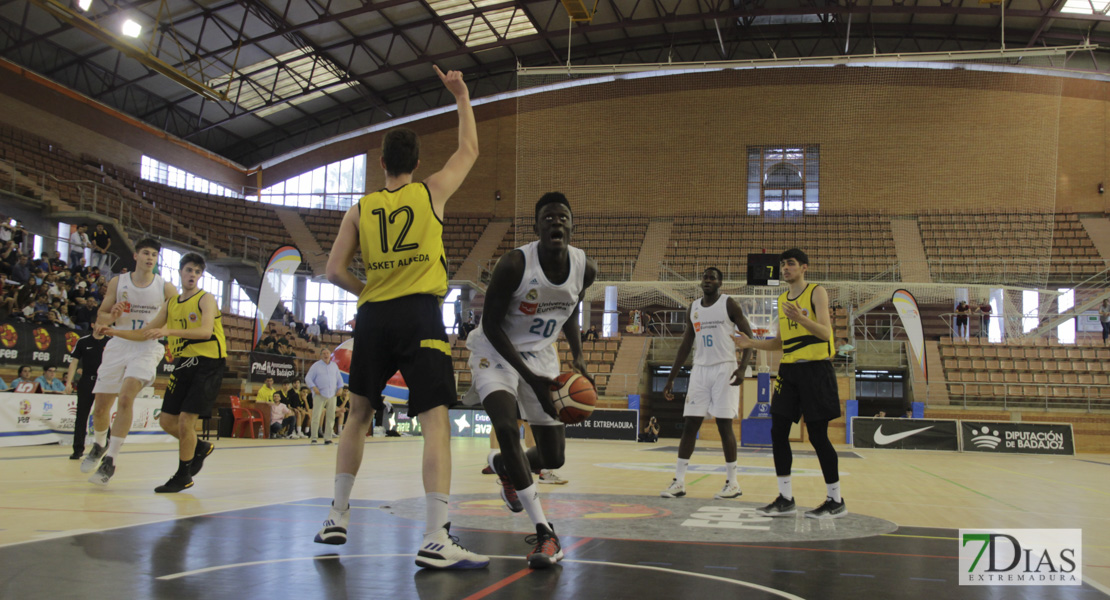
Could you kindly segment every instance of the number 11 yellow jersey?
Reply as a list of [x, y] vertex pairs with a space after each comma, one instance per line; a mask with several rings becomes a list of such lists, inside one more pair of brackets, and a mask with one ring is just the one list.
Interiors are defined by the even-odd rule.
[[366, 284], [357, 302], [360, 306], [366, 302], [378, 302], [416, 294], [430, 294], [441, 298], [446, 295], [448, 284], [447, 267], [442, 238], [443, 224], [434, 211], [429, 190], [423, 183], [411, 183], [393, 191], [385, 189], [364, 196], [359, 202], [359, 234], [361, 250], [366, 272]]

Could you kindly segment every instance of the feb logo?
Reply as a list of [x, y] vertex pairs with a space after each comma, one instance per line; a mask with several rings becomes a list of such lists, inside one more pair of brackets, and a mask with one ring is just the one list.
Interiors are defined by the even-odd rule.
[[35, 346], [38, 350], [43, 351], [48, 349], [51, 343], [51, 337], [48, 331], [44, 328], [37, 328], [33, 330], [32, 334]]
[[19, 403], [19, 416], [26, 416], [30, 414], [31, 410], [31, 404], [28, 400], [24, 400]]
[[18, 341], [18, 334], [14, 327], [10, 324], [0, 325], [0, 343], [6, 348], [12, 348]]
[[80, 336], [76, 333], [72, 331], [67, 331], [65, 334], [65, 340], [67, 349], [67, 353], [72, 353], [78, 341]]
[[195, 312], [190, 312], [187, 318], [188, 318], [189, 322], [193, 323], [197, 322], [199, 317], [198, 316]]

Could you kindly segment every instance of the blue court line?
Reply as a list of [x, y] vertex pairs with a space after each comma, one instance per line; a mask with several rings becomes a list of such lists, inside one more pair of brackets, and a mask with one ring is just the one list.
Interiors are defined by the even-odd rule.
[[771, 572], [781, 573], [804, 574], [806, 573], [806, 571], [790, 570], [772, 569]]
[[941, 582], [947, 582], [947, 580], [946, 579], [924, 578], [913, 577], [909, 577], [910, 580], [924, 581]]
[[857, 577], [874, 578], [875, 576], [876, 575], [866, 574], [841, 573], [838, 575], [842, 576], [851, 577]]

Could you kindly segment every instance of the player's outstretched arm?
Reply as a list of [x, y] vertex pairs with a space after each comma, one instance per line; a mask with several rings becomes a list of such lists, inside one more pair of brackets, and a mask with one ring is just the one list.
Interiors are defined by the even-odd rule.
[[[755, 338], [750, 325], [742, 309], [733, 297], [727, 299], [726, 307], [729, 318], [734, 323], [738, 330], [750, 338]], [[731, 384], [736, 385], [740, 384], [744, 372], [754, 353], [754, 348], [743, 348], [738, 369], [734, 374]]]
[[359, 247], [359, 237], [358, 226], [360, 205], [356, 203], [346, 213], [341, 224], [339, 232], [329, 255], [326, 268], [326, 275], [329, 282], [340, 287], [357, 297], [362, 293], [365, 284], [348, 270], [354, 256]]
[[688, 306], [685, 321], [686, 325], [682, 341], [677, 352], [676, 357], [669, 376], [663, 390], [663, 394], [666, 400], [671, 401], [674, 399], [672, 391], [673, 383], [680, 369], [684, 364], [689, 356], [695, 337], [694, 325], [690, 317], [690, 311]]
[[516, 370], [533, 389], [545, 411], [553, 417], [557, 418], [550, 392], [550, 386], [554, 384], [554, 380], [538, 376], [527, 367], [520, 355], [515, 349], [504, 328], [504, 320], [508, 312], [513, 292], [519, 287], [525, 268], [525, 259], [523, 253], [518, 250], [512, 250], [501, 257], [494, 269], [486, 295], [482, 319], [482, 329], [487, 339], [503, 360]]
[[582, 347], [581, 341], [582, 335], [579, 324], [579, 312], [581, 304], [585, 297], [587, 289], [592, 285], [596, 277], [597, 269], [596, 263], [587, 257], [583, 279], [583, 287], [579, 296], [579, 302], [562, 328], [563, 333], [567, 341], [572, 354], [572, 366], [580, 374], [587, 378], [596, 390], [596, 383], [587, 371], [587, 366], [581, 351]]
[[475, 163], [479, 154], [476, 124], [468, 90], [460, 71], [451, 70], [446, 75], [436, 66], [432, 66], [444, 85], [454, 96], [457, 102], [459, 122], [458, 135], [458, 148], [441, 170], [428, 177], [424, 182], [430, 193], [434, 211], [439, 218], [443, 218], [445, 204], [461, 185]]

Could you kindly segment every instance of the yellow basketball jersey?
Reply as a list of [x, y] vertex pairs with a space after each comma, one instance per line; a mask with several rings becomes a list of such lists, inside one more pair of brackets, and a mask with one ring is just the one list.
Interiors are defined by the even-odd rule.
[[[173, 336], [169, 336], [169, 347], [171, 354], [175, 357], [191, 357], [226, 358], [227, 354], [227, 346], [221, 322], [221, 315], [217, 311], [214, 322], [212, 336], [206, 340], [191, 340]], [[200, 327], [202, 321], [199, 301], [207, 292], [201, 291], [182, 301], [180, 295], [169, 300], [167, 306], [167, 327], [175, 329], [194, 329]]]
[[783, 355], [781, 363], [809, 362], [824, 360], [829, 360], [832, 355], [832, 340], [822, 340], [797, 323], [787, 318], [784, 311], [784, 305], [788, 302], [795, 304], [802, 309], [804, 315], [815, 320], [816, 314], [812, 296], [818, 284], [807, 284], [806, 288], [798, 297], [793, 299], [789, 298], [789, 291], [785, 292], [778, 297], [778, 309], [779, 337], [782, 341]]
[[362, 255], [366, 270], [366, 284], [357, 302], [360, 306], [366, 302], [378, 302], [415, 294], [430, 294], [441, 298], [446, 295], [448, 284], [446, 259], [442, 240], [443, 224], [434, 211], [429, 191], [423, 183], [410, 183], [394, 191], [384, 189], [364, 196], [359, 202], [359, 232]]

